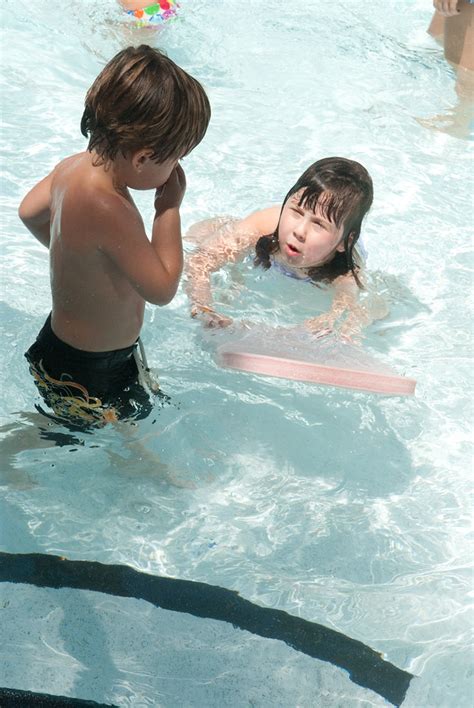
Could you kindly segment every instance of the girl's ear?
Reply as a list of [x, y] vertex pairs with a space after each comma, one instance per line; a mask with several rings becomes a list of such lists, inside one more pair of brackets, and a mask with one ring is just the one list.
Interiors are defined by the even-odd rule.
[[[344, 243], [345, 239], [343, 238], [340, 242], [336, 248], [337, 253], [338, 252], [344, 252], [345, 248]], [[349, 248], [352, 243], [354, 236], [354, 232], [350, 232], [348, 239], [348, 244]]]

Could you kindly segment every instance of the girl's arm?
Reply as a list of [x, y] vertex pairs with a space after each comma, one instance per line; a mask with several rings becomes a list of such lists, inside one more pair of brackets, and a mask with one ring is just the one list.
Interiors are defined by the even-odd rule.
[[186, 290], [191, 302], [191, 317], [199, 317], [209, 326], [223, 326], [230, 324], [231, 320], [216, 313], [212, 306], [213, 302], [210, 279], [211, 273], [217, 271], [228, 262], [234, 262], [240, 258], [254, 246], [260, 236], [271, 233], [275, 230], [279, 216], [280, 207], [273, 207], [255, 213], [238, 222], [227, 222], [216, 230], [211, 226], [216, 222], [208, 221], [209, 237], [200, 233], [199, 239], [200, 244], [196, 251], [187, 259], [186, 268], [187, 283]]
[[[354, 342], [359, 342], [364, 329], [378, 319], [383, 319], [388, 313], [388, 307], [383, 298], [375, 293], [370, 294], [362, 303], [359, 299], [360, 290], [350, 273], [337, 278], [332, 282], [335, 289], [333, 301], [329, 310], [318, 317], [309, 319], [304, 322], [304, 326], [314, 334], [321, 336], [335, 330], [345, 339]], [[359, 278], [363, 281], [363, 277], [359, 273]]]
[[314, 334], [321, 336], [334, 330], [337, 322], [346, 312], [353, 312], [358, 305], [358, 287], [351, 275], [344, 275], [335, 279], [332, 284], [334, 288], [334, 297], [330, 309], [326, 312], [316, 317], [305, 320], [304, 327]]

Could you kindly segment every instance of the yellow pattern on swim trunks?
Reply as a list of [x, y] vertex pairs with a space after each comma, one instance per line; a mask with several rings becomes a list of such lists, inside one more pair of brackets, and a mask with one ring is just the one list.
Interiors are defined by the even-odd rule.
[[99, 398], [91, 397], [85, 387], [75, 382], [67, 380], [60, 380], [50, 377], [44, 369], [41, 359], [37, 367], [30, 363], [30, 369], [39, 390], [44, 394], [44, 398], [57, 416], [66, 419], [70, 422], [76, 420], [80, 423], [86, 423], [102, 427], [108, 423], [118, 421], [116, 408], [104, 406]]

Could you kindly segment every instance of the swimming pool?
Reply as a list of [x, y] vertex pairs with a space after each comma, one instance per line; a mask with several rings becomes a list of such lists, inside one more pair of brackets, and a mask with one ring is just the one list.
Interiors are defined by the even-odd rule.
[[[375, 202], [364, 231], [371, 271], [391, 302], [391, 316], [370, 328], [365, 346], [419, 382], [415, 398], [386, 398], [219, 370], [197, 323], [191, 320], [183, 287], [167, 309], [147, 308], [143, 339], [150, 359], [173, 402], [126, 432], [109, 428], [71, 441], [61, 437], [66, 431], [45, 421], [39, 429], [35, 392], [23, 356], [50, 309], [46, 253], [19, 224], [16, 211], [21, 196], [63, 156], [85, 148], [79, 125], [85, 91], [102, 65], [126, 42], [115, 13], [92, 2], [34, 3], [25, 19], [11, 0], [1, 7], [6, 40], [2, 93], [4, 106], [2, 204], [3, 228], [2, 331], [5, 347], [2, 395], [1, 549], [10, 554], [39, 554], [127, 567], [149, 575], [169, 577], [236, 591], [254, 606], [281, 611], [328, 628], [382, 653], [387, 661], [413, 675], [403, 706], [469, 706], [472, 700], [469, 591], [472, 586], [469, 534], [472, 456], [468, 413], [472, 413], [471, 229], [472, 143], [423, 129], [415, 119], [445, 111], [455, 102], [452, 74], [426, 32], [431, 2], [385, 2], [382, 10], [348, 0], [283, 3], [277, 0], [252, 4], [183, 0], [182, 16], [159, 36], [167, 54], [204, 82], [214, 113], [206, 139], [184, 163], [189, 185], [183, 207], [184, 227], [215, 214], [239, 215], [279, 201], [304, 167], [319, 157], [337, 153], [364, 162], [375, 180]], [[5, 582], [0, 586], [3, 633], [0, 686], [125, 706], [375, 706], [388, 705], [383, 696], [356, 683], [335, 663], [319, 660], [271, 636], [189, 612], [161, 608], [132, 594], [126, 597], [69, 587], [55, 588]], [[274, 323], [290, 319], [291, 303], [302, 297], [299, 283], [255, 272], [248, 263], [217, 276], [222, 299], [236, 299], [241, 310]], [[150, 196], [140, 194], [137, 202], [150, 223]]]

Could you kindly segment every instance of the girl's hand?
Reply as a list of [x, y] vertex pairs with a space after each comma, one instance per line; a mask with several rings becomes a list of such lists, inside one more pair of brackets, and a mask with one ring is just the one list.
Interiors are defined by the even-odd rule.
[[304, 328], [308, 331], [314, 336], [318, 338], [326, 336], [330, 334], [334, 331], [334, 321], [327, 313], [317, 317], [307, 320], [303, 323]]
[[197, 304], [191, 308], [191, 317], [199, 319], [204, 326], [210, 328], [224, 328], [229, 326], [233, 323], [232, 319], [217, 312], [210, 307]]
[[334, 335], [339, 340], [345, 343], [355, 345], [360, 345], [363, 337], [362, 332], [362, 328], [359, 322], [353, 318], [347, 318], [344, 322], [336, 324], [334, 320], [327, 313], [318, 317], [308, 320], [304, 323], [304, 327], [317, 339], [330, 335]]
[[339, 329], [339, 338], [345, 343], [357, 346], [363, 345], [362, 344], [364, 336], [363, 331], [363, 322], [353, 317], [348, 317], [343, 323]]

